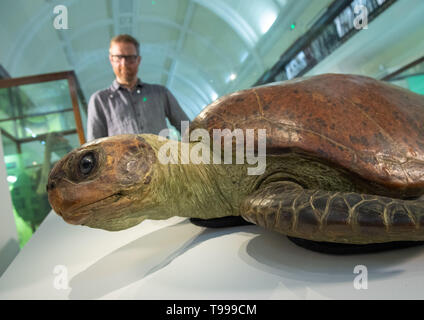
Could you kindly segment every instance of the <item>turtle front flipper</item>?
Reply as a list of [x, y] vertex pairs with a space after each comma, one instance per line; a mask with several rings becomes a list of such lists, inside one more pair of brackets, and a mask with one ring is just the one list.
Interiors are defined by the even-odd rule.
[[268, 229], [282, 233], [292, 237], [322, 242], [357, 244], [383, 243], [397, 241], [424, 241], [424, 200], [407, 200], [395, 199], [387, 197], [349, 192], [337, 192], [305, 189], [293, 182], [287, 181], [281, 182], [274, 182], [262, 187], [245, 199], [240, 208], [241, 215], [244, 219]]

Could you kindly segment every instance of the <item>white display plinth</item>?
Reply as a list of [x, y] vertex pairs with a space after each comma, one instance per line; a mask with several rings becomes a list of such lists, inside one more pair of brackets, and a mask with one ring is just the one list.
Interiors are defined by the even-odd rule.
[[7, 180], [7, 172], [4, 158], [2, 137], [0, 131], [0, 202], [1, 206], [0, 213], [0, 277], [19, 252], [19, 244], [17, 231], [14, 218], [12, 201]]
[[[187, 219], [175, 218], [164, 221], [148, 220], [133, 228], [118, 232], [110, 232], [67, 224], [52, 211], [0, 279], [0, 299], [221, 299], [424, 299], [424, 246], [382, 253], [350, 256], [333, 256], [308, 251], [293, 244], [283, 235], [265, 230], [256, 226], [248, 226], [220, 229], [207, 229], [193, 225]], [[357, 276], [366, 276], [362, 268], [360, 274], [354, 274], [354, 268], [360, 264], [367, 268], [367, 289], [356, 289], [354, 284], [365, 285], [360, 281], [354, 281]]]

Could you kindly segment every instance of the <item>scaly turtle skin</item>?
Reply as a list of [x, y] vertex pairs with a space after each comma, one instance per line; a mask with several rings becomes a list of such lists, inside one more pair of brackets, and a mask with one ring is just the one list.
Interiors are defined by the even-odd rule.
[[[424, 240], [424, 201], [418, 199], [424, 191], [424, 97], [401, 88], [363, 76], [328, 74], [249, 89], [222, 97], [207, 107], [191, 124], [190, 130], [202, 128], [212, 133], [212, 129], [266, 129], [266, 171], [258, 176], [247, 174], [248, 164], [181, 164], [181, 153], [178, 153], [178, 164], [162, 164], [158, 159], [159, 150], [166, 144], [181, 144], [150, 135], [123, 135], [94, 140], [73, 151], [58, 162], [50, 174], [47, 188], [50, 202], [54, 210], [68, 222], [109, 230], [119, 230], [131, 227], [146, 219], [164, 219], [175, 216], [209, 219], [230, 216], [239, 216], [258, 225], [293, 237], [317, 241], [357, 244]], [[200, 142], [192, 142], [187, 145], [192, 148]]]

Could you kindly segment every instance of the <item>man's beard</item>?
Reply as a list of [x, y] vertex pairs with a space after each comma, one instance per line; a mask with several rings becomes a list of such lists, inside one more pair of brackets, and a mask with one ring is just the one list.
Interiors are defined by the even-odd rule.
[[119, 73], [120, 77], [123, 81], [129, 82], [133, 81], [133, 80], [136, 75], [134, 72], [130, 71], [124, 71], [124, 70]]

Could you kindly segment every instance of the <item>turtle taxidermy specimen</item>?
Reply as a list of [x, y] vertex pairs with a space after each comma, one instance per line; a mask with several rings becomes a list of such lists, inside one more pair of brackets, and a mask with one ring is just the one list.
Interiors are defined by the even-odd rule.
[[[181, 161], [183, 148], [197, 148], [205, 139], [183, 143], [169, 140], [151, 134], [125, 135], [96, 139], [72, 151], [58, 162], [50, 173], [47, 188], [49, 200], [55, 212], [69, 223], [114, 231], [129, 228], [147, 219], [166, 219], [173, 216], [190, 217], [199, 221], [218, 221], [227, 217], [236, 217], [296, 239], [333, 244], [358, 245], [397, 242], [418, 242], [424, 240], [424, 200], [418, 199], [424, 192], [424, 97], [399, 87], [363, 76], [334, 74], [327, 74], [243, 90], [220, 98], [204, 109], [190, 125], [190, 131], [204, 129], [212, 136], [215, 129], [266, 130], [266, 166], [261, 174], [248, 174], [248, 162], [198, 163]], [[165, 144], [174, 144], [179, 151], [174, 162], [164, 163], [158, 157]], [[255, 155], [260, 141], [255, 138]]]

